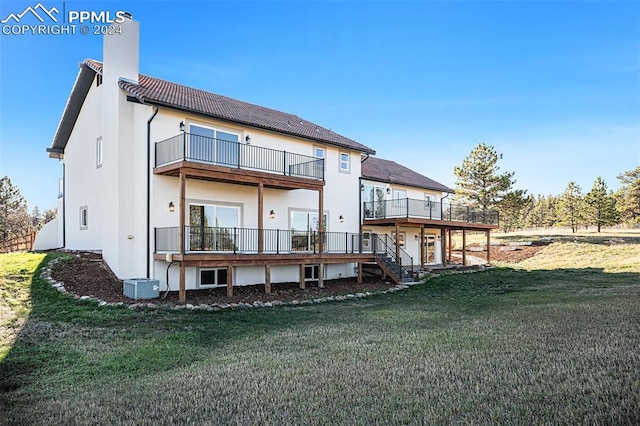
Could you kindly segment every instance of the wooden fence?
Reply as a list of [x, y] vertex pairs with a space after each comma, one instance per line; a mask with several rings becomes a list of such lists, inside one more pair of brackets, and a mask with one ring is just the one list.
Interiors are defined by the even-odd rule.
[[33, 248], [37, 232], [38, 231], [33, 231], [30, 233], [22, 236], [10, 238], [4, 241], [0, 241], [0, 252], [5, 253], [21, 251], [29, 251], [33, 250]]

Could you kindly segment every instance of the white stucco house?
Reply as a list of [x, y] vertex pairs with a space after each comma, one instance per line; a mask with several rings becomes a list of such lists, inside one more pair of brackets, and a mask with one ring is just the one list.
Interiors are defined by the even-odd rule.
[[348, 277], [362, 277], [362, 264], [375, 263], [396, 282], [424, 264], [443, 262], [444, 234], [447, 229], [478, 229], [487, 231], [496, 227], [497, 217], [470, 221], [468, 216], [453, 217], [441, 200], [452, 190], [393, 162], [377, 159], [371, 148], [297, 116], [210, 93], [139, 73], [139, 23], [129, 18], [122, 24], [123, 34], [104, 36], [103, 62], [88, 59], [83, 62], [49, 151], [50, 156], [63, 162], [63, 175], [59, 200], [59, 220], [47, 232], [58, 237], [61, 246], [75, 250], [97, 250], [119, 278], [144, 277], [159, 279], [162, 287], [180, 291], [182, 301], [188, 289], [226, 286], [230, 295], [234, 285], [265, 284], [268, 292], [272, 282], [300, 282]]

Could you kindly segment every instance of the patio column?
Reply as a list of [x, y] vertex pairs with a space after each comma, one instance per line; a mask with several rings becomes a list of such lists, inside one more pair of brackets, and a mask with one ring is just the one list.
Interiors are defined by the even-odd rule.
[[179, 253], [181, 257], [180, 266], [179, 291], [179, 300], [181, 304], [186, 304], [186, 294], [185, 271], [184, 261], [185, 251], [185, 218], [186, 212], [185, 197], [186, 177], [182, 168], [181, 167], [179, 174], [180, 197], [179, 208]]
[[466, 266], [466, 229], [463, 229], [462, 232], [462, 260], [463, 266]]
[[258, 246], [258, 252], [259, 254], [263, 253], [264, 249], [264, 213], [263, 198], [264, 186], [261, 181], [258, 185], [258, 234], [257, 238]]
[[358, 272], [357, 283], [360, 284], [363, 282], [363, 267], [362, 262], [358, 262]]

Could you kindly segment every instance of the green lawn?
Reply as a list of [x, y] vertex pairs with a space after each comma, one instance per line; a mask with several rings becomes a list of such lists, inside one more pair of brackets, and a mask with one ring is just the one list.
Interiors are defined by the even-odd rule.
[[[637, 424], [640, 419], [640, 244], [603, 245], [601, 240], [578, 243], [555, 243], [516, 269], [498, 268], [480, 273], [445, 275], [401, 292], [345, 302], [266, 309], [221, 312], [153, 310], [134, 311], [124, 308], [98, 308], [93, 304], [76, 301], [48, 287], [39, 279], [1, 279], [2, 309], [23, 320], [14, 320], [12, 327], [22, 327], [14, 338], [6, 339], [12, 347], [0, 362], [0, 424], [403, 424]], [[2, 275], [30, 276], [42, 255], [0, 255]]]

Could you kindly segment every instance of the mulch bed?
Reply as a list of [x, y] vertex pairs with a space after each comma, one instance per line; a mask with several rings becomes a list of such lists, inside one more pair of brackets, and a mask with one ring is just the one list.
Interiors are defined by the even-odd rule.
[[[358, 284], [355, 278], [331, 280], [325, 280], [325, 288], [319, 288], [317, 282], [307, 282], [304, 290], [299, 288], [297, 283], [272, 283], [272, 293], [266, 295], [264, 284], [247, 286], [235, 286], [233, 298], [227, 297], [225, 288], [191, 290], [187, 291], [187, 302], [194, 305], [205, 304], [222, 304], [282, 301], [307, 300], [351, 293], [373, 292], [385, 290], [394, 287], [394, 283], [375, 277], [365, 277], [363, 283]], [[99, 254], [82, 252], [76, 253], [72, 259], [55, 264], [52, 269], [52, 276], [55, 280], [63, 282], [67, 291], [80, 296], [90, 296], [111, 303], [122, 302], [126, 304], [140, 303], [140, 300], [131, 299], [123, 295], [123, 282], [116, 277]], [[549, 243], [519, 246], [513, 251], [504, 251], [501, 246], [491, 246], [491, 260], [497, 262], [516, 263], [533, 256]], [[162, 292], [160, 299], [146, 299], [145, 302], [179, 304], [178, 291], [166, 293]], [[486, 250], [484, 251], [467, 251], [468, 255], [486, 259]]]
[[[319, 288], [317, 282], [306, 282], [306, 289], [300, 289], [297, 283], [272, 283], [272, 291], [269, 295], [265, 293], [264, 284], [247, 286], [235, 286], [233, 298], [226, 297], [226, 288], [187, 290], [187, 302], [194, 305], [205, 304], [221, 304], [281, 301], [306, 300], [351, 293], [374, 292], [388, 289], [396, 285], [392, 282], [373, 277], [365, 277], [362, 284], [358, 284], [356, 279], [348, 279], [326, 280], [324, 288]], [[123, 282], [116, 277], [99, 255], [92, 253], [76, 253], [72, 259], [55, 264], [52, 269], [52, 276], [55, 280], [64, 282], [64, 286], [67, 291], [81, 296], [90, 296], [111, 303], [122, 302], [126, 304], [140, 303], [142, 301], [131, 299], [123, 295]], [[161, 291], [161, 299], [145, 299], [144, 302], [178, 304], [178, 292], [172, 291], [163, 299], [165, 293]]]

